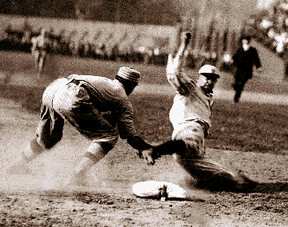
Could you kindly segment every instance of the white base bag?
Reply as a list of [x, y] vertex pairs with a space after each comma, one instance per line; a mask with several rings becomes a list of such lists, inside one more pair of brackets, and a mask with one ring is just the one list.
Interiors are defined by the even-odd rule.
[[187, 198], [187, 194], [185, 190], [179, 186], [175, 184], [170, 182], [160, 181], [145, 181], [143, 182], [139, 182], [135, 184], [132, 186], [132, 190], [135, 195], [139, 197], [149, 198], [156, 198], [161, 197], [160, 191], [166, 186], [166, 196], [167, 198], [176, 199], [183, 199]]

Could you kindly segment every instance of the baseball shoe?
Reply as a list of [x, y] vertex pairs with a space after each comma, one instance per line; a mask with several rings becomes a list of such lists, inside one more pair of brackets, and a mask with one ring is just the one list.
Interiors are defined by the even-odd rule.
[[236, 190], [247, 192], [252, 191], [256, 188], [258, 184], [257, 182], [250, 179], [246, 176], [245, 175], [243, 172], [243, 171], [240, 170], [239, 173], [239, 175], [242, 179], [238, 182], [237, 183], [235, 187]]
[[76, 186], [76, 187], [79, 186], [87, 186], [87, 179], [85, 174], [79, 173], [73, 173], [72, 177], [65, 182], [65, 186], [71, 187]]

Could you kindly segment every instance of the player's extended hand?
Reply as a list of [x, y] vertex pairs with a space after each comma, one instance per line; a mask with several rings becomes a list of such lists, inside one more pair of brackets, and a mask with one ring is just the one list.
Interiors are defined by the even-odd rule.
[[154, 150], [153, 152], [153, 146], [152, 148], [145, 150], [143, 150], [139, 153], [141, 153], [140, 158], [143, 158], [147, 163], [147, 165], [154, 165], [155, 163], [155, 159], [158, 158], [155, 154]]

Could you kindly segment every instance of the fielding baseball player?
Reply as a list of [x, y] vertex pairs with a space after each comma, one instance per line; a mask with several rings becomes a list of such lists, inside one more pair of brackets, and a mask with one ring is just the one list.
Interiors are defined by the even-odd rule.
[[35, 66], [38, 71], [38, 75], [37, 76], [39, 80], [41, 73], [41, 72], [43, 69], [46, 61], [47, 53], [47, 49], [49, 45], [49, 40], [46, 34], [46, 30], [41, 28], [40, 35], [31, 39], [32, 45], [31, 52], [34, 57], [35, 61]]
[[174, 159], [194, 178], [197, 180], [199, 186], [213, 186], [213, 188], [220, 186], [225, 186], [224, 188], [231, 188], [242, 189], [253, 183], [239, 171], [221, 165], [209, 159], [205, 155], [205, 138], [211, 125], [211, 118], [213, 99], [212, 100], [213, 89], [219, 77], [219, 71], [215, 66], [209, 65], [205, 65], [200, 68], [198, 78], [196, 83], [186, 74], [182, 71], [182, 65], [185, 51], [191, 37], [190, 33], [182, 33], [181, 40], [181, 44], [174, 59], [170, 53], [166, 71], [168, 81], [177, 93], [174, 98], [174, 102], [170, 112], [170, 120], [174, 129], [172, 136], [172, 140], [158, 146], [153, 149], [152, 157], [155, 158], [165, 154], [173, 154]]
[[121, 67], [118, 72], [114, 80], [99, 76], [81, 75], [72, 74], [67, 78], [61, 78], [56, 80], [46, 88], [43, 94], [41, 109], [41, 116], [35, 136], [28, 147], [22, 152], [20, 157], [16, 164], [9, 168], [7, 172], [14, 173], [18, 173], [25, 172], [27, 164], [47, 149], [51, 149], [55, 144], [61, 140], [64, 123], [64, 119], [77, 129], [82, 135], [91, 140], [91, 144], [75, 171], [73, 176], [68, 183], [79, 185], [85, 184], [85, 174], [114, 147], [119, 137], [126, 140], [133, 148], [138, 150], [140, 158], [145, 158], [149, 164], [154, 164], [154, 160], [148, 155], [152, 152], [151, 146], [139, 137], [135, 129], [132, 105], [128, 98], [137, 85], [140, 78], [140, 72], [127, 67]]

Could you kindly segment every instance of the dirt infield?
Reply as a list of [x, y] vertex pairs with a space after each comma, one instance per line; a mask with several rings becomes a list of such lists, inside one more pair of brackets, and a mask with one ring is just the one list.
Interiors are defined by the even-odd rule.
[[[22, 109], [19, 105], [2, 99], [0, 111], [1, 127], [1, 147], [0, 213], [2, 218], [0, 223], [5, 226], [126, 226], [283, 226], [288, 225], [287, 204], [288, 198], [287, 167], [288, 155], [261, 154], [250, 152], [243, 153], [234, 151], [213, 150], [208, 149], [208, 153], [213, 159], [222, 163], [229, 163], [244, 170], [253, 179], [257, 179], [261, 182], [252, 193], [211, 192], [194, 188], [190, 177], [169, 157], [162, 158], [152, 167], [147, 166], [124, 141], [120, 140], [114, 149], [97, 165], [89, 173], [89, 187], [67, 188], [61, 186], [63, 181], [69, 176], [88, 144], [75, 130], [68, 125], [65, 128], [63, 140], [51, 152], [47, 152], [29, 165], [33, 174], [25, 176], [18, 176], [6, 175], [3, 169], [17, 156], [18, 152], [26, 146], [36, 127], [38, 116]], [[131, 188], [132, 184], [144, 180], [164, 180], [172, 182], [186, 188], [191, 197], [190, 201], [162, 201], [136, 198], [132, 193]], [[56, 176], [55, 181], [49, 181], [50, 176]], [[49, 189], [45, 188], [49, 184]]]

